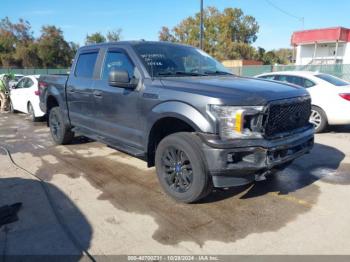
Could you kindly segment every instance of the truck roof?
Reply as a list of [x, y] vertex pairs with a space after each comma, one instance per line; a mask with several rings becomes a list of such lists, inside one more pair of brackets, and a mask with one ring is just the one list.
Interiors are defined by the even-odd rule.
[[108, 42], [100, 43], [96, 44], [86, 45], [79, 48], [80, 50], [82, 49], [107, 46], [114, 45], [112, 46], [119, 45], [129, 45], [131, 46], [139, 44], [146, 44], [144, 43], [151, 44], [155, 44], [170, 45], [185, 46], [192, 47], [192, 46], [184, 44], [170, 42], [162, 41], [155, 41], [137, 40], [129, 40], [131, 41], [126, 41]]

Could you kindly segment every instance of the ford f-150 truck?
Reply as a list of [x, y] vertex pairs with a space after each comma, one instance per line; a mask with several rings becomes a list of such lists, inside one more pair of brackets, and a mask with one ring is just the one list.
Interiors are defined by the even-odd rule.
[[123, 41], [86, 46], [78, 50], [69, 75], [42, 76], [39, 85], [41, 109], [46, 113], [52, 137], [57, 144], [68, 144], [77, 133], [106, 144], [111, 147], [147, 161], [149, 167], [156, 166], [156, 171], [160, 184], [165, 192], [178, 201], [189, 203], [196, 201], [208, 195], [213, 187], [224, 188], [242, 185], [258, 180], [264, 179], [266, 174], [276, 169], [282, 169], [296, 158], [310, 151], [313, 145], [314, 135], [314, 128], [309, 122], [311, 107], [310, 97], [304, 89], [295, 86], [269, 81], [235, 76], [202, 50], [189, 46], [163, 42], [133, 41]]

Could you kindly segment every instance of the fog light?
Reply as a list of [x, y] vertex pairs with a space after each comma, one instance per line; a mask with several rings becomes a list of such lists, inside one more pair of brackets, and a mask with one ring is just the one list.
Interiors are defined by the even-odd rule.
[[256, 161], [255, 154], [253, 153], [251, 154], [247, 154], [246, 156], [242, 157], [242, 160], [249, 163], [255, 163]]

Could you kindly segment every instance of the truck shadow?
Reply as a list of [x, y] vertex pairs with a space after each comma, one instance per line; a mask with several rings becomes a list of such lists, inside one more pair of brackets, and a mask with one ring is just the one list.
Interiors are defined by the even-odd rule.
[[349, 133], [350, 131], [350, 125], [339, 125], [335, 126], [331, 126], [327, 128], [326, 132], [335, 133]]
[[[54, 207], [58, 213], [58, 218], [54, 214], [40, 182], [38, 180], [26, 179], [18, 177], [4, 178], [0, 176], [0, 206], [8, 205], [17, 202], [21, 202], [22, 206], [18, 213], [18, 221], [6, 225], [0, 226], [0, 239], [5, 241], [0, 241], [1, 250], [4, 250], [4, 261], [8, 259], [19, 261], [23, 259], [26, 260], [30, 256], [35, 260], [43, 261], [52, 259], [52, 256], [59, 256], [60, 260], [75, 261], [80, 261], [84, 255], [83, 250], [88, 250], [90, 246], [93, 231], [88, 221], [76, 205], [71, 201], [69, 197], [53, 184], [47, 183], [46, 188], [50, 194]], [[67, 228], [74, 236], [78, 241], [78, 246], [66, 232]], [[17, 176], [21, 172], [16, 172]]]

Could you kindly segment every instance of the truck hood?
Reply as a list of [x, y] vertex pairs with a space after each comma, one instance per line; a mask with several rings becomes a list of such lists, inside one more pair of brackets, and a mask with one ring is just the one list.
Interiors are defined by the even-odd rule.
[[263, 105], [270, 101], [291, 98], [301, 96], [307, 96], [308, 94], [304, 89], [296, 86], [267, 80], [258, 79], [233, 76], [215, 76], [211, 77], [204, 76], [206, 77], [174, 77], [162, 78], [161, 81], [165, 88], [185, 92], [198, 94], [214, 98], [222, 99], [223, 104], [233, 102], [237, 105]]

